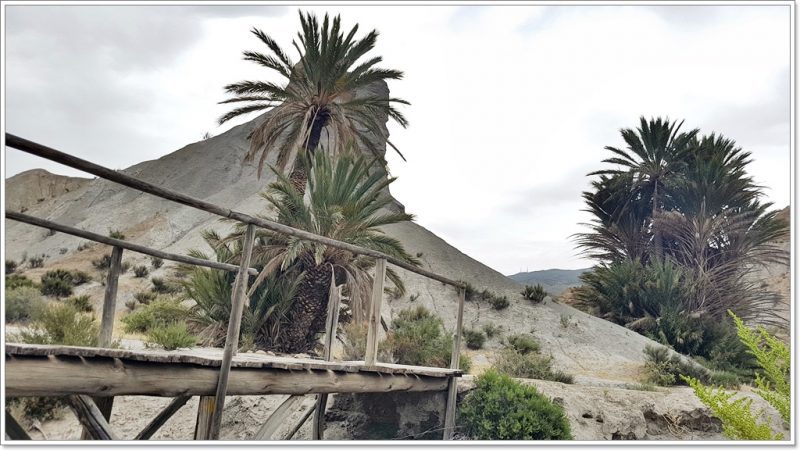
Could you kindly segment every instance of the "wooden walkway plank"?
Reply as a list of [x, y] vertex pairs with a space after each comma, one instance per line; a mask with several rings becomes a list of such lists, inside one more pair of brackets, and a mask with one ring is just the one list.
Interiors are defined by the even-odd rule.
[[155, 418], [138, 433], [134, 440], [148, 440], [156, 433], [161, 426], [179, 410], [191, 399], [191, 396], [180, 396], [174, 398]]

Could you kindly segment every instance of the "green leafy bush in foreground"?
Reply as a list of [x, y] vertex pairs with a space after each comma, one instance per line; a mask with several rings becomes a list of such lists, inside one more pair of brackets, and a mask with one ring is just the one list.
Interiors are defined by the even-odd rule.
[[34, 316], [36, 311], [44, 306], [45, 302], [41, 294], [38, 289], [31, 286], [22, 286], [11, 289], [6, 288], [5, 305], [6, 322], [13, 323], [19, 322], [23, 323], [28, 321]]
[[[757, 360], [762, 372], [756, 374], [755, 382], [757, 387], [754, 391], [776, 409], [786, 423], [790, 422], [791, 391], [790, 378], [790, 353], [786, 345], [760, 327], [755, 330], [746, 327], [740, 318], [728, 311], [734, 321], [739, 338]], [[749, 440], [783, 440], [783, 433], [772, 433], [769, 420], [759, 421], [764, 415], [764, 411], [754, 414], [751, 409], [752, 400], [744, 397], [732, 398], [737, 394], [727, 392], [721, 387], [707, 387], [699, 380], [691, 376], [681, 375], [681, 379], [692, 387], [699, 399], [710, 408], [723, 423], [723, 431], [730, 439]]]
[[152, 329], [169, 325], [179, 322], [183, 322], [189, 318], [190, 314], [190, 309], [181, 304], [180, 300], [167, 298], [157, 298], [157, 299], [141, 307], [130, 313], [122, 319], [125, 331], [130, 333], [137, 332], [147, 332]]
[[168, 325], [159, 325], [148, 330], [147, 333], [148, 342], [162, 347], [166, 350], [174, 350], [180, 348], [185, 348], [192, 347], [196, 344], [196, 339], [188, 330], [185, 322], [176, 322]]
[[14, 339], [25, 343], [36, 344], [83, 346], [97, 346], [99, 327], [97, 322], [93, 316], [79, 312], [69, 304], [57, 303], [52, 303], [35, 312], [31, 325], [28, 330], [23, 330]]
[[493, 370], [490, 370], [476, 378], [476, 389], [469, 393], [460, 408], [460, 419], [467, 434], [474, 439], [487, 440], [567, 440], [572, 438], [568, 421], [562, 408], [537, 391], [535, 387], [525, 385]]

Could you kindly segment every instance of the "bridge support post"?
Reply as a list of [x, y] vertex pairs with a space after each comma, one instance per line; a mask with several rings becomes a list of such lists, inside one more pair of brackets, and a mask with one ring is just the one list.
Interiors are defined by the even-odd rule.
[[365, 366], [374, 366], [376, 363], [378, 347], [377, 336], [378, 338], [378, 328], [380, 325], [382, 300], [386, 270], [386, 260], [381, 258], [376, 260], [375, 273], [370, 310], [366, 343], [365, 362]]
[[[455, 426], [455, 421], [457, 397], [457, 377], [452, 376], [449, 381], [445, 415], [443, 439], [448, 440], [452, 439]], [[459, 288], [459, 299], [456, 328], [453, 338], [453, 348], [451, 358], [450, 369], [459, 369], [463, 319], [463, 312], [466, 294], [466, 288]]]

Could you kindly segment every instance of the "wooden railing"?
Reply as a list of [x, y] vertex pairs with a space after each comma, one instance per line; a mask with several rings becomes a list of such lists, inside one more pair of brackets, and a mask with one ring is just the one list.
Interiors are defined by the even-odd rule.
[[[387, 263], [457, 288], [459, 294], [456, 326], [453, 335], [453, 345], [450, 368], [458, 370], [460, 353], [464, 303], [466, 293], [464, 284], [377, 251], [357, 246], [222, 207], [188, 195], [164, 188], [14, 135], [5, 133], [6, 146], [68, 166], [143, 192], [219, 216], [232, 219], [247, 225], [243, 240], [241, 261], [238, 266], [169, 253], [97, 234], [16, 212], [6, 211], [6, 218], [113, 246], [111, 266], [107, 277], [100, 333], [100, 346], [110, 346], [113, 329], [117, 282], [123, 249], [187, 264], [237, 272], [232, 291], [232, 307], [215, 397], [201, 397], [195, 439], [218, 439], [222, 412], [227, 391], [227, 382], [233, 357], [236, 353], [249, 276], [258, 274], [256, 269], [249, 267], [257, 227], [374, 258], [376, 262], [368, 324], [365, 365], [377, 365], [378, 331], [380, 324], [383, 289]], [[337, 327], [339, 294], [332, 286], [329, 302], [324, 357], [329, 361]], [[457, 385], [457, 377], [451, 377], [449, 381], [444, 430], [444, 439], [451, 439], [454, 428]], [[328, 394], [318, 394], [313, 431], [314, 439], [322, 439], [321, 426]], [[99, 408], [106, 421], [110, 416], [111, 400], [97, 398]], [[72, 402], [77, 409], [85, 408], [87, 398], [75, 398]], [[281, 407], [297, 400], [290, 397]]]

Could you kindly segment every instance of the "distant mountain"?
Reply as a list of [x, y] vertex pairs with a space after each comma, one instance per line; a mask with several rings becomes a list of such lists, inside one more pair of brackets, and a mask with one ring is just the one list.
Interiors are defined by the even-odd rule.
[[526, 272], [521, 272], [508, 277], [522, 285], [533, 285], [538, 283], [544, 286], [549, 293], [553, 295], [558, 295], [570, 287], [580, 286], [581, 282], [578, 277], [591, 268], [570, 270], [558, 269], [554, 269]]

